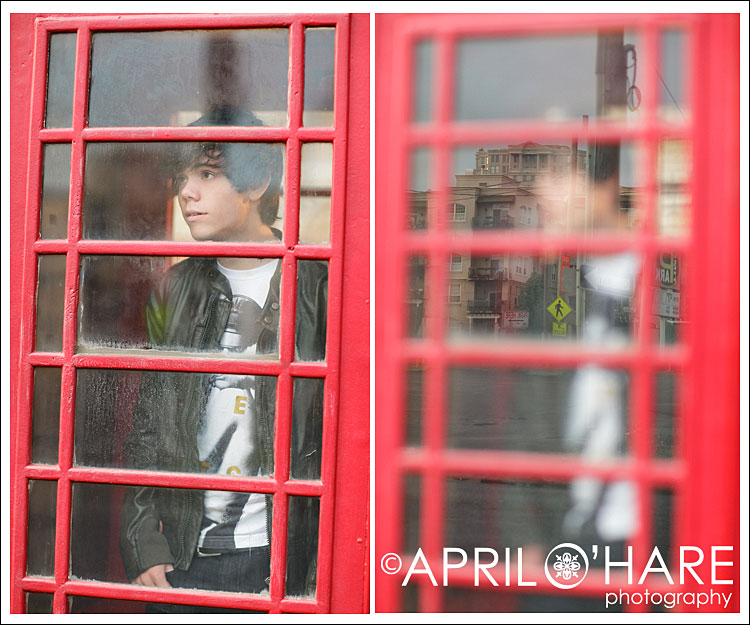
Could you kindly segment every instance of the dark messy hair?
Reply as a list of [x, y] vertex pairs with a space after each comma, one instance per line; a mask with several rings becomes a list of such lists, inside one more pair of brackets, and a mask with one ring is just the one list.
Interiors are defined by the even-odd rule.
[[[176, 176], [180, 173], [194, 167], [206, 165], [220, 169], [238, 192], [243, 193], [251, 189], [262, 188], [270, 177], [270, 183], [260, 199], [259, 214], [263, 223], [270, 226], [277, 220], [283, 170], [283, 144], [233, 142], [186, 142], [174, 144], [168, 159], [168, 169], [174, 193], [179, 191]], [[216, 108], [189, 125], [194, 126], [263, 126], [262, 122], [252, 113], [231, 108]]]

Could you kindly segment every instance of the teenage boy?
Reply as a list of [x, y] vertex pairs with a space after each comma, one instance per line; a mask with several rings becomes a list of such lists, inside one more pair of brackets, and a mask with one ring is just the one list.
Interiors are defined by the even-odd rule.
[[[134, 487], [128, 492], [123, 507], [120, 544], [127, 577], [135, 584], [258, 593], [268, 589], [270, 574], [270, 540], [272, 520], [272, 496], [262, 494], [145, 487]], [[172, 372], [145, 372], [125, 456], [133, 468], [226, 474], [255, 477], [273, 475], [273, 430], [276, 390], [276, 377]], [[278, 354], [280, 259], [193, 257], [174, 265], [153, 289], [146, 307], [147, 329], [151, 348], [247, 354]], [[173, 187], [192, 237], [199, 241], [252, 242], [280, 242], [281, 233], [272, 226], [277, 219], [283, 164], [282, 145], [250, 143], [181, 143], [173, 156]], [[295, 343], [298, 360], [325, 359], [327, 268], [322, 262], [299, 262]], [[304, 505], [290, 507], [286, 593], [302, 595], [314, 593], [317, 547], [317, 499], [302, 498]], [[297, 478], [319, 479], [322, 429], [322, 396], [317, 385], [295, 385], [292, 458]], [[194, 125], [258, 126], [263, 124], [251, 113], [219, 108], [200, 118]]]

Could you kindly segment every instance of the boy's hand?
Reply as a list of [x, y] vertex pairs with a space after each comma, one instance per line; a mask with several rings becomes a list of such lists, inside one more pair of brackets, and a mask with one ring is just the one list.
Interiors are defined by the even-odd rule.
[[171, 564], [159, 564], [151, 567], [133, 580], [133, 583], [138, 585], [162, 587], [171, 587], [166, 578], [166, 573], [175, 569]]

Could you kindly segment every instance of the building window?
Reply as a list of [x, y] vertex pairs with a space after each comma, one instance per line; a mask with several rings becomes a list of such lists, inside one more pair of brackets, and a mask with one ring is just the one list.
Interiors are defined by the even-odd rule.
[[450, 303], [460, 303], [461, 299], [461, 284], [449, 284], [448, 293], [448, 299]]
[[453, 203], [452, 208], [451, 221], [456, 222], [466, 222], [466, 208], [464, 204]]
[[453, 254], [452, 256], [451, 254], [450, 269], [451, 272], [458, 272], [462, 271], [462, 256]]

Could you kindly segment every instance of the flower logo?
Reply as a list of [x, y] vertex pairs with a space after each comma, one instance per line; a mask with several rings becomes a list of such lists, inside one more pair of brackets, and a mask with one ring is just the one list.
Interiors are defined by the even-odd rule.
[[558, 588], [565, 589], [574, 588], [582, 582], [588, 571], [589, 565], [587, 555], [579, 546], [572, 543], [563, 543], [553, 548], [549, 553], [545, 561], [545, 574], [550, 583]]

